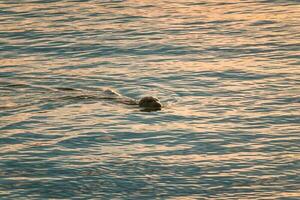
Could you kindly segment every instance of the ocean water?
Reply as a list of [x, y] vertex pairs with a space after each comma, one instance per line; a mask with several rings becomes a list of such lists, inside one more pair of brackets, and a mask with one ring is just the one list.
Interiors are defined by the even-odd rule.
[[[208, 0], [176, 0], [172, 1], [128, 0], [21, 0], [2, 0], [0, 4], [0, 199], [250, 199], [300, 199], [300, 90], [300, 5], [298, 0], [232, 0], [228, 1]], [[156, 96], [163, 103], [163, 109], [153, 112], [142, 112], [136, 105], [127, 105], [107, 99], [96, 98], [106, 88], [110, 88], [127, 97], [138, 99], [144, 96]], [[77, 98], [72, 90], [54, 90], [58, 87], [80, 89], [83, 93], [94, 98]]]

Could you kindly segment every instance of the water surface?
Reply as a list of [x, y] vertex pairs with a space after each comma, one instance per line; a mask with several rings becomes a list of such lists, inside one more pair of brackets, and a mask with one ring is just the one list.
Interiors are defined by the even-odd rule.
[[[1, 199], [91, 199], [299, 199], [300, 137], [300, 96], [299, 44], [300, 38], [300, 6], [298, 1], [253, 1], [197, 1], [193, 0], [159, 1], [142, 0], [110, 1], [83, 0], [43, 1], [31, 0], [17, 1], [0, 1], [0, 195]], [[55, 87], [64, 87], [82, 89], [88, 94], [98, 95], [103, 88], [111, 88], [128, 97], [138, 99], [146, 95], [157, 96], [165, 107], [158, 112], [143, 112], [137, 107], [106, 100], [73, 98], [69, 91], [53, 92]]]

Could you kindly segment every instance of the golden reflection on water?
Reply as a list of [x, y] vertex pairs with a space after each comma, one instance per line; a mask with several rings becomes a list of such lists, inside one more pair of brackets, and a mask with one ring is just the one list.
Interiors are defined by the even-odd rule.
[[[6, 73], [14, 72], [18, 78], [38, 79], [39, 74], [47, 74], [46, 78], [56, 76], [78, 78], [78, 82], [82, 81], [99, 80], [104, 76], [116, 80], [124, 79], [127, 87], [136, 90], [137, 81], [149, 78], [156, 78], [161, 82], [155, 83], [158, 89], [166, 89], [199, 96], [184, 96], [177, 104], [163, 109], [157, 116], [147, 113], [140, 114], [138, 108], [101, 102], [85, 103], [66, 105], [41, 112], [29, 112], [40, 108], [35, 105], [27, 107], [25, 112], [16, 113], [1, 118], [1, 125], [9, 126], [31, 120], [36, 117], [46, 117], [46, 121], [40, 120], [37, 125], [28, 125], [28, 129], [37, 134], [57, 135], [55, 139], [25, 140], [17, 144], [6, 144], [0, 147], [0, 152], [5, 153], [20, 152], [36, 146], [45, 147], [68, 151], [61, 143], [93, 133], [99, 133], [95, 137], [103, 142], [97, 146], [79, 149], [80, 153], [72, 155], [61, 155], [49, 159], [53, 161], [67, 160], [74, 161], [89, 166], [114, 160], [121, 162], [138, 159], [149, 161], [158, 161], [165, 165], [193, 165], [205, 167], [222, 166], [229, 163], [254, 163], [258, 161], [269, 162], [295, 162], [300, 159], [299, 152], [289, 151], [288, 147], [280, 152], [263, 152], [263, 148], [270, 148], [278, 143], [284, 145], [297, 140], [296, 134], [282, 138], [283, 133], [297, 128], [297, 124], [274, 124], [265, 120], [268, 116], [285, 118], [285, 115], [297, 116], [298, 112], [299, 102], [290, 102], [284, 106], [271, 104], [276, 100], [296, 96], [300, 91], [299, 86], [290, 84], [300, 72], [298, 65], [291, 66], [297, 62], [297, 52], [284, 49], [285, 45], [294, 46], [299, 43], [297, 35], [299, 27], [300, 5], [281, 6], [274, 4], [265, 5], [260, 2], [248, 2], [236, 0], [220, 5], [220, 1], [210, 1], [208, 5], [188, 5], [194, 2], [180, 0], [173, 2], [159, 1], [155, 4], [149, 0], [120, 2], [121, 7], [94, 1], [76, 3], [60, 1], [45, 4], [25, 3], [11, 7], [5, 3], [0, 3], [0, 8], [19, 13], [19, 20], [14, 20], [6, 16], [0, 16], [0, 21], [6, 21], [0, 28], [0, 32], [14, 33], [27, 31], [32, 34], [41, 33], [55, 36], [51, 39], [44, 35], [40, 38], [25, 39], [20, 36], [8, 37], [0, 40], [8, 45], [21, 47], [11, 56], [2, 56], [1, 61], [1, 72]], [[113, 135], [116, 129], [133, 134], [156, 133], [162, 130], [170, 136], [149, 136], [149, 138], [159, 140], [176, 139], [178, 133], [193, 133], [203, 137], [197, 142], [216, 144], [228, 149], [247, 148], [245, 151], [221, 154], [214, 152], [191, 153], [187, 155], [173, 154], [168, 155], [160, 154], [181, 151], [187, 151], [193, 148], [193, 144], [188, 141], [172, 145], [156, 144], [144, 144], [143, 138], [124, 140], [129, 143], [116, 145], [118, 135]], [[237, 176], [245, 172], [260, 170], [270, 170], [270, 166], [259, 164], [257, 165], [213, 174], [207, 174], [202, 177], [216, 178], [222, 176]], [[238, 138], [237, 132], [247, 131], [267, 135], [253, 139], [247, 143], [223, 143]], [[1, 98], [2, 104], [0, 109], [17, 107], [16, 96]], [[239, 71], [248, 73], [237, 78], [221, 78], [213, 73], [224, 72]], [[16, 128], [1, 132], [1, 138], [24, 134], [24, 130]], [[298, 197], [300, 193], [291, 191], [283, 192], [272, 191], [272, 197]], [[265, 78], [244, 80], [242, 77], [250, 74], [275, 76]], [[162, 51], [156, 46], [166, 46], [171, 50], [182, 47], [184, 53]], [[172, 75], [176, 77], [190, 76], [188, 84], [172, 79]], [[98, 51], [104, 46], [117, 48], [116, 52], [109, 53]], [[271, 182], [275, 180], [274, 175], [262, 175], [259, 179]], [[126, 121], [129, 115], [146, 121]], [[272, 84], [277, 84], [276, 90], [265, 90]], [[71, 168], [79, 166], [65, 162], [61, 164]], [[91, 47], [99, 45], [98, 49], [85, 50], [80, 48]], [[25, 13], [39, 15], [39, 17], [21, 16]], [[100, 115], [104, 113], [119, 117], [118, 119]], [[65, 50], [66, 55], [59, 55], [55, 50]], [[200, 85], [205, 81], [214, 83], [216, 85]], [[268, 23], [263, 28], [256, 24], [261, 22]], [[48, 47], [55, 47], [52, 51], [41, 51]], [[238, 53], [243, 50], [253, 50], [247, 54]], [[178, 199], [190, 199], [194, 196], [183, 196]], [[271, 110], [258, 112], [259, 108], [267, 108]], [[236, 184], [237, 191], [245, 186]], [[213, 96], [205, 96], [200, 92], [207, 92]], [[172, 121], [167, 116], [180, 118]], [[21, 176], [13, 179], [22, 180], [26, 179]], [[123, 18], [129, 22], [118, 23]], [[148, 121], [156, 120], [158, 123], [146, 123]], [[255, 48], [266, 52], [254, 52]], [[30, 98], [30, 93], [21, 98]], [[95, 14], [95, 18], [91, 18], [90, 13]], [[168, 120], [160, 121], [161, 116]], [[31, 48], [38, 50], [27, 52]], [[141, 54], [134, 55], [133, 50]], [[61, 43], [53, 45], [53, 41]], [[155, 156], [147, 156], [148, 152]], [[11, 82], [19, 83], [16, 79]], [[229, 121], [230, 116], [235, 120]], [[116, 123], [117, 119], [123, 123]], [[144, 52], [146, 48], [150, 53]], [[259, 186], [246, 186], [253, 188]]]

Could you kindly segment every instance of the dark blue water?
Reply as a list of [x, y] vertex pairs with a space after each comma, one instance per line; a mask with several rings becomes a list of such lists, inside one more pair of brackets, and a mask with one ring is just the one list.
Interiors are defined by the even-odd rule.
[[[13, 0], [0, 2], [0, 199], [209, 199], [300, 199], [300, 192], [300, 68], [300, 16], [299, 1], [212, 1], [179, 0], [175, 1], [130, 0], [126, 1], [66, 0], [60, 1]], [[54, 90], [58, 87], [81, 89], [83, 94], [97, 97], [106, 88], [111, 88], [128, 97], [138, 99], [144, 96], [157, 96], [164, 106], [159, 112], [142, 112], [136, 105], [127, 105], [107, 99], [95, 98], [76, 98], [74, 91]]]

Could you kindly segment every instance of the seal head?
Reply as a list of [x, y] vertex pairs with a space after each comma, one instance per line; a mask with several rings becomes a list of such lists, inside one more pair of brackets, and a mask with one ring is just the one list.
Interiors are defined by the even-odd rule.
[[146, 96], [148, 97], [143, 97], [138, 103], [139, 107], [143, 108], [144, 111], [153, 111], [160, 110], [162, 106], [158, 99], [154, 97], [150, 96]]

